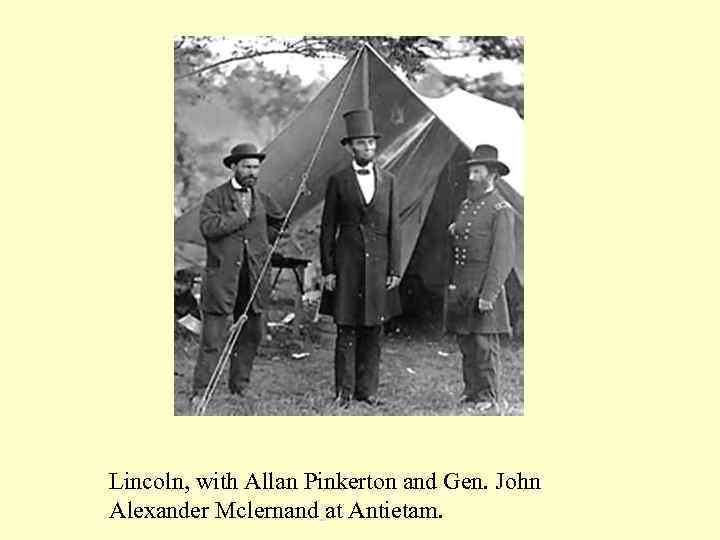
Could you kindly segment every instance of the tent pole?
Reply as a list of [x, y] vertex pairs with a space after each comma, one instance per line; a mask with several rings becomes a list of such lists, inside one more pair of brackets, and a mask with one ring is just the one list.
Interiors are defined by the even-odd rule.
[[370, 108], [369, 101], [369, 80], [368, 57], [368, 49], [366, 44], [364, 43], [361, 51], [362, 59], [362, 66], [361, 70], [362, 80], [362, 108], [368, 109]]

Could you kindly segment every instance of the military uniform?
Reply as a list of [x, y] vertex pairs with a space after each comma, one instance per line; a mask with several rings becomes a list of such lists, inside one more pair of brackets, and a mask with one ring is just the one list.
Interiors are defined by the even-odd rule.
[[[473, 200], [466, 199], [462, 202], [455, 220], [455, 227], [451, 235], [453, 264], [448, 296], [447, 330], [456, 334], [463, 357], [463, 377], [465, 385], [464, 395], [472, 401], [495, 398], [496, 389], [496, 364], [499, 351], [498, 335], [511, 333], [508, 305], [504, 287], [504, 283], [512, 269], [514, 252], [513, 209], [495, 189]], [[494, 304], [492, 310], [481, 312], [478, 308], [479, 297]]]

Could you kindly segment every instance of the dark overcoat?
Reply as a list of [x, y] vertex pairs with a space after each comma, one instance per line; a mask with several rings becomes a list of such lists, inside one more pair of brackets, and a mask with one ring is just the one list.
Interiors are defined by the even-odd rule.
[[[202, 310], [209, 313], [228, 315], [232, 314], [239, 294], [241, 301], [247, 302], [257, 282], [266, 259], [270, 253], [270, 243], [275, 239], [284, 219], [283, 211], [265, 194], [253, 188], [251, 212], [248, 218], [242, 208], [238, 197], [230, 182], [226, 182], [205, 195], [200, 211], [200, 230], [206, 242], [206, 274], [202, 286]], [[270, 269], [268, 266], [252, 306], [252, 311], [259, 312], [266, 307], [270, 291]], [[249, 290], [238, 290], [242, 272], [249, 275]]]
[[[511, 332], [508, 307], [504, 284], [512, 269], [514, 257], [514, 210], [500, 195], [496, 189], [474, 201], [466, 200], [462, 202], [455, 220], [455, 229], [451, 236], [453, 263], [447, 301], [447, 330], [459, 334], [477, 333], [484, 334], [499, 334]], [[479, 312], [478, 305], [479, 297], [494, 303], [491, 311]]]
[[400, 276], [401, 232], [399, 221], [399, 193], [395, 176], [375, 165], [375, 190], [372, 200], [366, 204], [353, 168], [349, 166], [331, 177], [328, 182], [322, 218], [320, 239], [322, 275], [333, 274], [337, 276], [335, 292], [324, 291], [320, 311], [324, 314], [332, 315], [338, 325], [366, 326], [379, 325], [401, 312], [397, 288], [386, 291], [386, 279], [388, 275]]

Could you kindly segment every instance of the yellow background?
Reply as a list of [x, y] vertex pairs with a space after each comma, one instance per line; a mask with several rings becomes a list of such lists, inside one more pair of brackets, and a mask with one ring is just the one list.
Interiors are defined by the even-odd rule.
[[[440, 2], [365, 2], [225, 3], [207, 2], [29, 3], [1, 7], [3, 64], [2, 98], [3, 364], [2, 522], [4, 538], [362, 538], [466, 536], [512, 538], [717, 538], [717, 397], [717, 298], [718, 104], [716, 17], [706, 3], [688, 1], [669, 8], [648, 2]], [[364, 33], [380, 34], [523, 34], [526, 38], [526, 411], [519, 418], [198, 418], [173, 416], [171, 281], [173, 261], [173, 92], [172, 36], [178, 34], [277, 35]], [[107, 491], [109, 471], [153, 472], [166, 470], [184, 474], [220, 471], [403, 473], [524, 471], [543, 475], [544, 492], [525, 495], [438, 493], [432, 498], [446, 517], [435, 521], [107, 521], [116, 495]], [[391, 501], [430, 502], [431, 497], [397, 495]]]

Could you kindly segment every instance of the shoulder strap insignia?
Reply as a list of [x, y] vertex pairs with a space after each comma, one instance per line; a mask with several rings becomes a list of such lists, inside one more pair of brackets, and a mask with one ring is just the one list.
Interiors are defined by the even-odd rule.
[[496, 204], [495, 207], [496, 210], [500, 210], [504, 208], [511, 208], [510, 204], [505, 201], [503, 201]]

